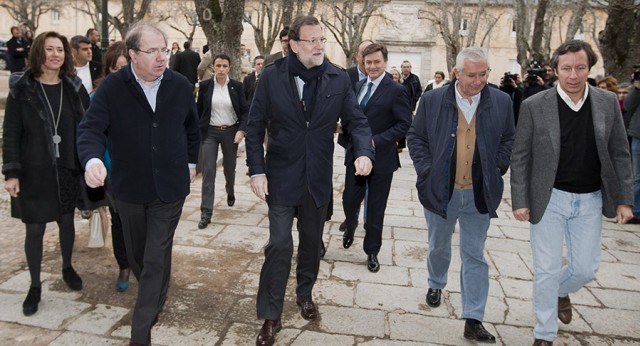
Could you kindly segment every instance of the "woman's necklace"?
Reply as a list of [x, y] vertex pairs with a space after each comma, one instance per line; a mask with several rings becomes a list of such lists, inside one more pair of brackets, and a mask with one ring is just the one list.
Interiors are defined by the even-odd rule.
[[60, 100], [58, 113], [56, 118], [53, 111], [52, 107], [48, 99], [48, 97], [41, 82], [39, 82], [41, 88], [48, 106], [50, 111], [54, 127], [53, 143], [55, 144], [55, 152], [56, 158], [60, 158], [59, 147], [59, 143], [61, 142], [61, 138], [57, 131], [60, 119], [62, 107], [63, 99], [63, 90], [62, 83], [60, 83], [61, 88], [60, 89]]

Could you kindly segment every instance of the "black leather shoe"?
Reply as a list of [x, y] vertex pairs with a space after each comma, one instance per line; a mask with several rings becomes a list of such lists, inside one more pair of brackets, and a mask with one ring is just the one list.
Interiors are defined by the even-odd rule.
[[315, 320], [317, 317], [317, 308], [315, 304], [311, 301], [303, 301], [297, 300], [296, 303], [301, 309], [301, 315], [304, 319], [309, 320]]
[[38, 311], [38, 304], [41, 299], [41, 287], [30, 287], [26, 298], [23, 304], [23, 314], [26, 316], [30, 316], [34, 314]]
[[229, 207], [232, 207], [235, 203], [235, 196], [233, 195], [228, 195], [227, 198], [227, 203]]
[[326, 251], [326, 249], [323, 241], [321, 241], [320, 249], [319, 254], [321, 259], [324, 258]]
[[464, 337], [471, 340], [475, 340], [479, 342], [490, 343], [495, 343], [496, 341], [495, 336], [490, 333], [485, 329], [480, 321], [476, 320], [468, 319], [465, 324]]
[[74, 267], [63, 268], [63, 279], [64, 281], [71, 290], [78, 291], [82, 289], [83, 285], [82, 279], [80, 278], [73, 268]]
[[554, 342], [541, 339], [535, 339], [533, 345], [534, 346], [552, 346]]
[[441, 302], [441, 293], [442, 295], [441, 289], [435, 289], [429, 288], [426, 296], [426, 300], [427, 304], [431, 307], [436, 307], [440, 306]]
[[[345, 232], [347, 228], [346, 221], [345, 219], [345, 221], [341, 223], [339, 227], [339, 231], [344, 232]], [[357, 222], [355, 228], [357, 228], [358, 224]]]
[[347, 249], [353, 244], [353, 241], [355, 230], [348, 230], [348, 229], [344, 232], [343, 237], [343, 246], [346, 250]]
[[198, 224], [198, 228], [201, 229], [202, 229], [206, 228], [209, 223], [210, 223], [210, 219], [208, 218], [203, 217]]
[[369, 271], [375, 273], [379, 271], [380, 267], [380, 265], [376, 254], [368, 254], [367, 267]]
[[269, 346], [273, 345], [275, 341], [275, 337], [276, 333], [280, 331], [282, 326], [280, 320], [265, 320], [263, 325], [256, 340], [256, 346]]
[[572, 318], [572, 305], [569, 297], [568, 295], [565, 297], [559, 297], [558, 300], [558, 318], [561, 322], [565, 324], [569, 324], [571, 322]]

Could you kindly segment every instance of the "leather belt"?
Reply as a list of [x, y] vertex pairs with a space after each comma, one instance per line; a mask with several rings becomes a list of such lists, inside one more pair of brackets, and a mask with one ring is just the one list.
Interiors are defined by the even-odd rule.
[[226, 125], [216, 126], [210, 125], [210, 127], [214, 127], [212, 128], [223, 130], [231, 128], [236, 127], [240, 124], [237, 123], [236, 124], [230, 125]]

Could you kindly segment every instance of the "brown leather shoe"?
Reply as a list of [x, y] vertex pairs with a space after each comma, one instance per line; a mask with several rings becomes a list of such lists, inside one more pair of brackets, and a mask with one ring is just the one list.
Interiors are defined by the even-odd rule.
[[301, 309], [301, 315], [304, 319], [309, 320], [315, 320], [317, 317], [317, 308], [315, 304], [311, 301], [303, 301], [297, 300], [296, 303]]
[[533, 346], [551, 346], [554, 344], [552, 343], [554, 342], [541, 339], [535, 339]]
[[273, 345], [275, 341], [275, 337], [276, 333], [280, 331], [282, 326], [280, 320], [265, 320], [265, 321], [256, 340], [256, 346], [269, 346]]
[[567, 297], [559, 297], [558, 300], [558, 317], [562, 323], [567, 324], [571, 323], [572, 317], [572, 307], [571, 302], [569, 296], [565, 296]]

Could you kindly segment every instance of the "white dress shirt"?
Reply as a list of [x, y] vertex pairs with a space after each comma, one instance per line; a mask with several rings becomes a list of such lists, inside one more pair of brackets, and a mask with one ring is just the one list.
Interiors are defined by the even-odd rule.
[[235, 124], [239, 121], [232, 104], [228, 87], [229, 81], [228, 75], [223, 85], [220, 85], [215, 78], [212, 81], [214, 85], [211, 102], [211, 111], [210, 126], [230, 126]]

